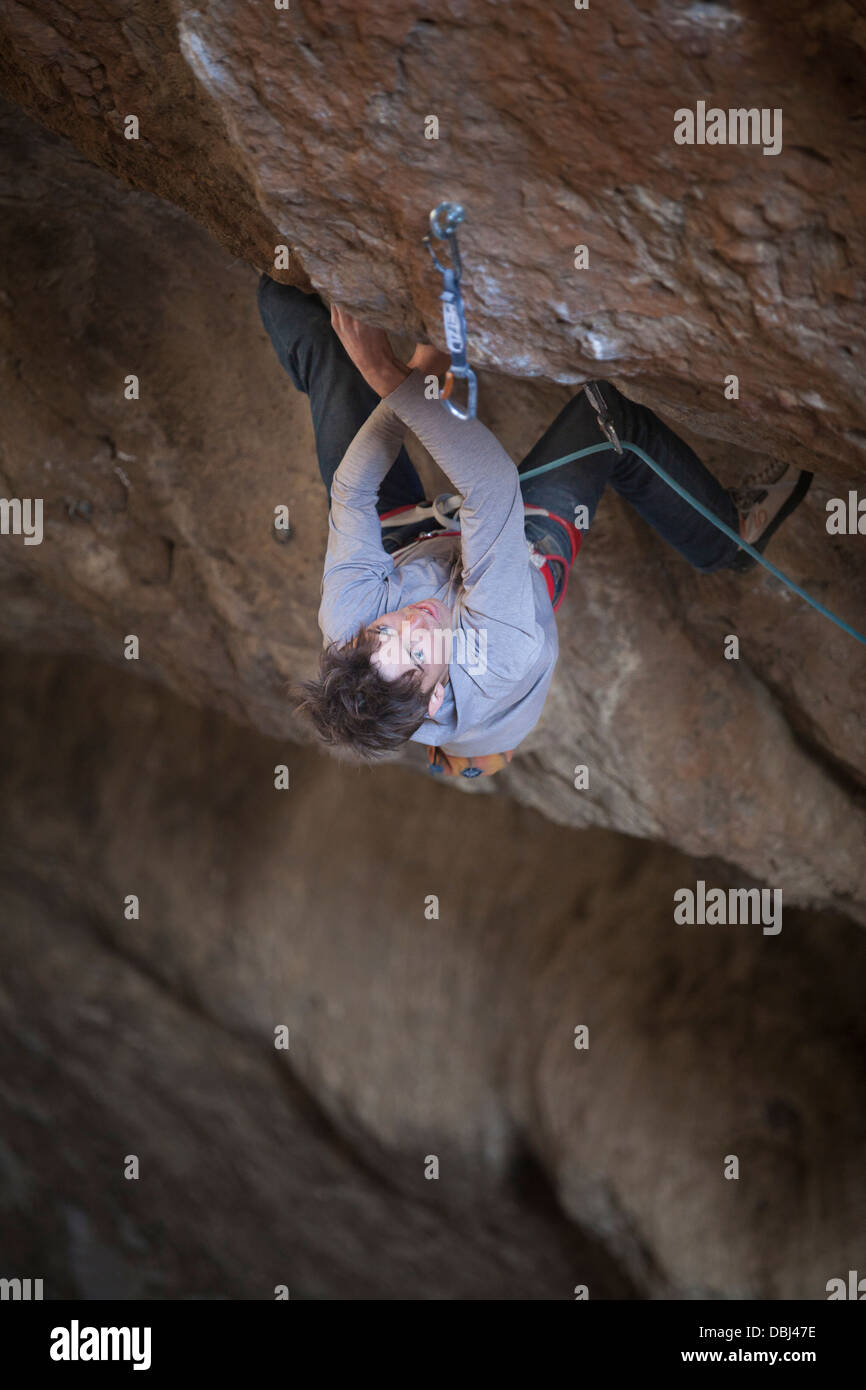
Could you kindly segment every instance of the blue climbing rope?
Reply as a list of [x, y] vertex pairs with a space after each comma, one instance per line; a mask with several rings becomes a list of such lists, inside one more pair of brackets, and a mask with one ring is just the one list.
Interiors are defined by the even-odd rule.
[[[627, 441], [621, 441], [621, 448], [635, 454], [683, 499], [792, 591], [809, 604], [819, 613], [866, 647], [866, 637], [823, 605], [765, 558], [759, 551], [745, 541], [673, 478], [640, 447]], [[574, 460], [608, 450], [618, 452], [612, 442], [606, 442], [587, 447], [520, 474], [521, 484], [528, 479], [556, 469]]]

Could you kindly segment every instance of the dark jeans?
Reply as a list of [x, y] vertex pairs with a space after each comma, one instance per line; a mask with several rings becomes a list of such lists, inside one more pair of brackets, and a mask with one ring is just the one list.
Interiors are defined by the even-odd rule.
[[[380, 397], [366, 382], [349, 357], [331, 325], [329, 312], [317, 295], [308, 295], [293, 287], [282, 285], [263, 274], [258, 286], [258, 305], [261, 318], [281, 363], [297, 389], [309, 396], [320, 473], [330, 501], [332, 479], [342, 458], [359, 429], [378, 404]], [[378, 509], [380, 513], [424, 500], [424, 488], [406, 451], [403, 447], [379, 488]]]
[[[318, 297], [278, 283], [264, 274], [257, 289], [260, 315], [281, 363], [297, 389], [309, 395], [320, 473], [330, 499], [331, 482], [345, 451], [379, 399], [354, 366], [332, 328], [328, 311]], [[524, 500], [574, 522], [576, 505], [586, 507], [590, 523], [607, 484], [628, 501], [658, 534], [703, 573], [727, 567], [740, 549], [684, 501], [636, 456], [627, 452], [620, 460], [611, 450], [572, 463], [531, 480], [523, 486]], [[620, 438], [638, 444], [687, 489], [736, 532], [738, 524], [736, 509], [729, 495], [689, 447], [648, 408], [630, 401], [608, 382], [599, 383]], [[581, 390], [567, 404], [518, 468], [522, 472], [560, 456], [603, 441], [596, 414]], [[424, 488], [404, 448], [379, 488], [378, 512], [424, 500]], [[562, 528], [536, 517], [527, 517], [525, 534], [542, 549], [568, 556]], [[390, 549], [413, 538], [398, 532], [388, 538]], [[431, 529], [427, 522], [414, 529]]]

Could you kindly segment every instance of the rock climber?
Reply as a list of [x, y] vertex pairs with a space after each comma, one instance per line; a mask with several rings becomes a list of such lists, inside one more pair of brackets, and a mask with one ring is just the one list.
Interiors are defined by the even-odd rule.
[[[499, 770], [539, 720], [558, 656], [556, 618], [570, 570], [607, 484], [701, 573], [749, 568], [753, 559], [691, 507], [633, 453], [601, 452], [520, 484], [520, 473], [601, 440], [597, 416], [583, 390], [570, 400], [518, 468], [482, 422], [456, 420], [426, 388], [449, 368], [448, 356], [420, 343], [407, 363], [397, 360], [384, 330], [364, 324], [344, 309], [263, 275], [257, 291], [260, 315], [282, 365], [298, 390], [309, 396], [320, 473], [330, 499], [329, 532], [318, 618], [324, 641], [318, 676], [302, 686], [300, 702], [322, 742], [370, 763], [393, 755], [410, 740], [426, 745], [432, 771], [474, 777]], [[776, 461], [734, 491], [724, 489], [690, 448], [648, 408], [631, 401], [607, 381], [597, 383], [619, 436], [645, 450], [694, 496], [760, 552], [806, 494], [813, 475]], [[407, 429], [424, 445], [455, 489], [430, 502], [402, 442]]]

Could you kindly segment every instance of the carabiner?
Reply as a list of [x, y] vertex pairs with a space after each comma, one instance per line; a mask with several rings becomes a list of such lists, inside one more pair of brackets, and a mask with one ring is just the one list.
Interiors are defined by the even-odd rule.
[[[460, 204], [442, 202], [430, 212], [430, 227], [432, 235], [438, 239], [448, 241], [452, 262], [451, 267], [441, 264], [432, 246], [430, 235], [423, 237], [423, 243], [429, 251], [435, 267], [443, 277], [443, 290], [440, 296], [446, 342], [451, 358], [451, 365], [440, 399], [452, 415], [461, 420], [475, 418], [477, 401], [477, 385], [475, 375], [468, 363], [464, 306], [460, 289], [462, 266], [457, 241], [456, 228], [465, 218], [464, 210]], [[458, 379], [467, 382], [467, 402], [465, 411], [461, 410], [451, 399], [454, 383]]]
[[[477, 385], [474, 372], [469, 368], [462, 369], [454, 366], [452, 361], [452, 368], [446, 373], [445, 384], [440, 394], [440, 399], [454, 416], [462, 421], [475, 418], [477, 403]], [[451, 399], [455, 379], [465, 380], [467, 384], [467, 392], [466, 411], [461, 411]]]
[[618, 457], [624, 457], [624, 450], [620, 441], [608, 407], [595, 381], [589, 381], [584, 384], [583, 391], [597, 415], [598, 423], [603, 434], [613, 448]]

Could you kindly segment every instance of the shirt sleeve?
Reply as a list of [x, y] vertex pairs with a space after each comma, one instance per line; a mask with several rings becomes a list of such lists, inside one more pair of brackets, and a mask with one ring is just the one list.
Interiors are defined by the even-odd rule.
[[378, 612], [387, 580], [394, 568], [392, 557], [383, 549], [381, 527], [377, 509], [379, 486], [395, 461], [405, 434], [405, 424], [382, 400], [354, 437], [332, 480], [328, 542], [321, 590], [322, 596], [319, 612], [319, 624], [326, 641], [341, 642], [347, 640], [364, 621], [370, 621]]
[[461, 602], [461, 622], [485, 633], [488, 669], [482, 684], [490, 691], [492, 680], [515, 681], [537, 657], [545, 639], [537, 621], [530, 557], [524, 531], [524, 509], [517, 468], [496, 438], [479, 420], [459, 421], [437, 401], [424, 398], [424, 376], [415, 369], [383, 402], [419, 439], [463, 498], [460, 511], [463, 591]]

